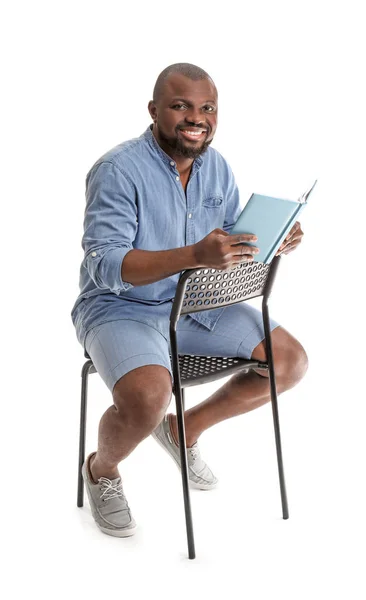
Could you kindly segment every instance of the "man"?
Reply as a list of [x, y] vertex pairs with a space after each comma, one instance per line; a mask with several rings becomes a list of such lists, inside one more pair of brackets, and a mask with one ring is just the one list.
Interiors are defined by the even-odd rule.
[[[217, 127], [218, 99], [216, 87], [207, 73], [195, 65], [179, 63], [167, 67], [158, 77], [148, 109], [153, 122], [141, 136], [118, 145], [99, 159], [88, 173], [86, 183], [86, 206], [82, 246], [85, 252], [80, 274], [80, 294], [71, 312], [79, 342], [85, 347], [99, 373], [112, 393], [113, 404], [101, 417], [97, 451], [88, 456], [82, 470], [93, 516], [100, 529], [107, 534], [121, 537], [133, 535], [136, 525], [124, 494], [118, 465], [150, 433], [180, 466], [176, 419], [173, 414], [165, 415], [172, 393], [172, 375], [169, 354], [169, 319], [172, 301], [180, 274], [185, 269], [202, 267], [224, 269], [252, 260], [257, 248], [245, 244], [256, 239], [250, 233], [230, 236], [229, 232], [241, 211], [238, 190], [231, 169], [223, 157], [210, 146]], [[246, 302], [181, 317], [177, 327], [178, 348], [181, 353], [233, 356], [266, 360], [261, 313]], [[208, 399], [185, 412], [185, 423], [190, 486], [200, 489], [212, 489], [218, 480], [200, 456], [197, 440], [202, 432], [215, 424], [263, 405], [270, 400], [268, 379], [262, 372], [237, 373]], [[271, 329], [278, 393], [286, 391], [298, 383], [307, 371], [307, 357], [300, 343], [273, 319]], [[279, 251], [287, 254], [300, 243], [303, 234], [297, 222]]]

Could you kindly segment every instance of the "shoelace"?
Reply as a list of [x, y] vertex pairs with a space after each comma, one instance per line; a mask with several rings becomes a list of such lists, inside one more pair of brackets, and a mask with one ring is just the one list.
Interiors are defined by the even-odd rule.
[[187, 449], [189, 453], [192, 458], [193, 462], [194, 462], [200, 457], [200, 453], [197, 442], [195, 442], [192, 447], [188, 448]]
[[101, 488], [102, 493], [100, 497], [105, 500], [107, 500], [116, 497], [123, 497], [123, 491], [122, 482], [112, 484], [111, 480], [102, 476], [98, 481], [102, 484], [100, 490]]

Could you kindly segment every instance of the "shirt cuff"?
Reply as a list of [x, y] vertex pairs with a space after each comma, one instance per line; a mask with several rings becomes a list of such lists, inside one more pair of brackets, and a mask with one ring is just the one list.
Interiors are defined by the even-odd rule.
[[133, 284], [126, 282], [122, 280], [122, 263], [125, 256], [134, 247], [130, 246], [128, 247], [123, 247], [113, 248], [107, 251], [99, 250], [94, 251], [89, 254], [90, 268], [89, 272], [97, 287], [104, 289], [108, 288], [113, 292], [118, 295], [122, 292], [126, 291], [133, 287]]

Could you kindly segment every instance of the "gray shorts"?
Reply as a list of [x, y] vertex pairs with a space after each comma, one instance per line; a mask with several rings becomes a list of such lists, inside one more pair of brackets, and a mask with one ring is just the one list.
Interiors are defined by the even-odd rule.
[[[119, 379], [133, 369], [146, 365], [157, 364], [167, 368], [173, 381], [170, 357], [170, 340], [165, 338], [157, 329], [136, 320], [121, 319], [98, 325], [89, 331], [85, 339], [85, 347], [97, 371], [111, 392]], [[225, 307], [212, 332], [186, 314], [179, 319], [177, 326], [177, 337], [178, 353], [183, 354], [235, 357], [250, 359], [254, 349], [264, 338], [262, 312], [247, 303], [239, 303]], [[280, 324], [271, 319], [270, 324], [272, 330]]]

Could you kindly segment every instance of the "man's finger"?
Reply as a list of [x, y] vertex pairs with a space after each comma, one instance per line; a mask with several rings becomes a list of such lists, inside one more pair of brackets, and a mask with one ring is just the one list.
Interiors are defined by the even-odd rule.
[[231, 245], [243, 242], [248, 242], [257, 241], [257, 236], [253, 234], [246, 234], [242, 233], [244, 234], [236, 234], [231, 236], [232, 240], [230, 241]]
[[260, 250], [260, 249], [254, 246], [249, 246], [241, 245], [236, 247], [236, 252], [234, 256], [240, 256], [258, 254]]
[[289, 237], [285, 239], [283, 243], [287, 243], [292, 242], [297, 240], [301, 240], [304, 234], [300, 229], [300, 231], [296, 231], [294, 234]]
[[293, 231], [291, 230], [290, 232], [282, 243], [283, 244], [302, 238], [304, 234], [300, 228], [299, 228], [295, 230], [297, 231]]
[[293, 226], [288, 234], [287, 238], [290, 238], [296, 233], [300, 230], [301, 230], [300, 222], [296, 222]]

